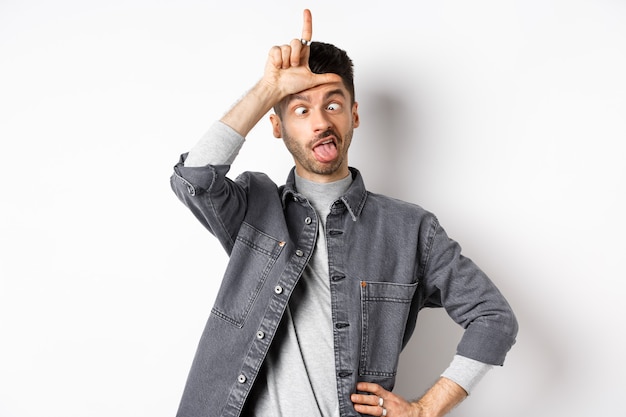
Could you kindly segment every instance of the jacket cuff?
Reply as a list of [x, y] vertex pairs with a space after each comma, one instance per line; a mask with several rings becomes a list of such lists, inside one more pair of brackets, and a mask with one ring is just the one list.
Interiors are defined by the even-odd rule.
[[215, 181], [216, 177], [221, 176], [225, 176], [230, 169], [230, 165], [210, 165], [199, 167], [186, 167], [184, 164], [188, 154], [189, 153], [181, 154], [179, 161], [174, 167], [174, 173], [171, 179], [172, 187], [178, 191], [184, 188], [189, 195], [194, 196], [210, 190]]
[[488, 364], [503, 366], [506, 355], [515, 342], [515, 338], [499, 331], [495, 331], [487, 327], [476, 324], [472, 324], [466, 329], [460, 342], [457, 348], [457, 354], [472, 359]]

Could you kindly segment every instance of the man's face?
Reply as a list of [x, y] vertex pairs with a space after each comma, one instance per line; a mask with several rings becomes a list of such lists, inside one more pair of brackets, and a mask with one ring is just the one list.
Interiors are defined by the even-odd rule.
[[282, 113], [282, 119], [275, 115], [270, 116], [275, 137], [282, 138], [294, 159], [298, 175], [306, 179], [317, 182], [329, 182], [344, 178], [349, 174], [347, 155], [353, 134], [353, 129], [359, 126], [359, 119], [357, 111], [357, 102], [352, 105], [349, 94], [341, 82], [321, 85], [287, 97], [281, 105]]

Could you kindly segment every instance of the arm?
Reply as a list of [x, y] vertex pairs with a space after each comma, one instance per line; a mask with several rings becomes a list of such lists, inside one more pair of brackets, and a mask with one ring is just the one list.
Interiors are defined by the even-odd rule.
[[418, 411], [413, 415], [416, 417], [437, 417], [446, 415], [450, 411], [457, 405], [466, 398], [467, 394], [462, 387], [445, 377], [441, 377], [416, 403], [410, 403]]
[[[308, 63], [310, 48], [298, 39], [294, 39], [287, 45], [275, 46], [270, 49], [263, 76], [249, 92], [222, 117], [187, 155], [182, 155], [170, 179], [172, 188], [181, 201], [189, 208], [205, 227], [218, 237], [229, 253], [240, 224], [246, 213], [246, 191], [244, 186], [226, 178], [229, 167], [244, 141], [244, 138], [262, 117], [268, 111], [286, 96], [326, 83], [340, 81], [341, 77], [335, 74], [314, 74], [310, 69]], [[305, 9], [302, 38], [310, 41], [312, 32], [312, 21], [310, 12]]]
[[466, 329], [454, 360], [438, 381], [418, 401], [409, 402], [373, 383], [359, 383], [356, 388], [363, 394], [353, 394], [352, 398], [356, 411], [366, 414], [378, 416], [383, 415], [383, 410], [379, 403], [379, 398], [383, 398], [383, 405], [391, 417], [399, 416], [416, 417], [444, 416], [464, 399], [485, 373], [494, 365], [501, 365], [507, 352], [515, 341], [518, 326], [514, 315], [506, 300], [485, 274], [472, 261], [461, 255], [461, 247], [448, 237], [441, 227], [436, 222], [429, 245], [428, 264], [422, 276], [422, 282], [428, 296], [427, 305], [434, 307], [445, 307], [449, 315]]
[[449, 238], [440, 224], [436, 222], [430, 245], [427, 264], [422, 276], [422, 282], [427, 306], [444, 308], [449, 316], [464, 329], [463, 335], [457, 347], [456, 354], [487, 364], [499, 366], [503, 364], [507, 353], [514, 344], [518, 329], [517, 320], [507, 300], [491, 280], [473, 261], [462, 254], [461, 247], [457, 242]]
[[[308, 64], [310, 48], [302, 44], [299, 39], [293, 39], [289, 45], [275, 46], [270, 49], [263, 76], [221, 119], [191, 150], [185, 162], [185, 166], [199, 166], [225, 164], [231, 164], [242, 145], [245, 137], [267, 112], [284, 98], [290, 94], [296, 93], [318, 85], [341, 80], [338, 75], [330, 74], [315, 74], [310, 71]], [[309, 10], [305, 10], [302, 39], [310, 40], [312, 35], [312, 18]], [[239, 140], [226, 142], [221, 138], [233, 136], [216, 134], [229, 128], [241, 136]]]
[[[367, 413], [382, 413], [382, 408], [378, 405], [379, 397], [383, 399], [383, 406], [389, 412], [393, 412], [392, 416], [410, 416], [414, 417], [435, 416], [444, 416], [463, 400], [493, 366], [458, 355], [455, 355], [453, 361], [440, 378], [424, 395], [420, 400], [411, 403], [376, 384], [370, 383], [362, 383], [357, 386], [358, 391], [371, 394], [360, 395], [356, 394], [352, 396], [356, 411]], [[371, 409], [373, 404], [378, 409]]]

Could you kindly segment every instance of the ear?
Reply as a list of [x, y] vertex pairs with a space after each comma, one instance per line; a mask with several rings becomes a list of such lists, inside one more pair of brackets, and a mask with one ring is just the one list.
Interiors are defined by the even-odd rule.
[[270, 119], [272, 126], [273, 130], [273, 134], [275, 138], [281, 138], [282, 136], [282, 132], [281, 121], [278, 115], [274, 114], [270, 114]]
[[353, 127], [353, 128], [357, 128], [359, 126], [360, 122], [360, 120], [358, 112], [358, 104], [359, 103], [355, 102], [352, 107]]

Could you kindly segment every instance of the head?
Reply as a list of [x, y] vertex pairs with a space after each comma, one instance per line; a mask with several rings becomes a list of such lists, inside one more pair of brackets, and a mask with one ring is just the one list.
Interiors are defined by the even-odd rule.
[[353, 129], [359, 126], [358, 105], [355, 99], [353, 76], [353, 64], [346, 52], [329, 43], [311, 42], [310, 49], [309, 68], [316, 74], [333, 73], [341, 76], [341, 82], [323, 84], [307, 90], [288, 96], [274, 107], [275, 114], [270, 116], [275, 137], [283, 139], [286, 146], [294, 158], [296, 170], [301, 177], [318, 182], [328, 182], [343, 178], [349, 174], [347, 158], [347, 152], [353, 136]]

